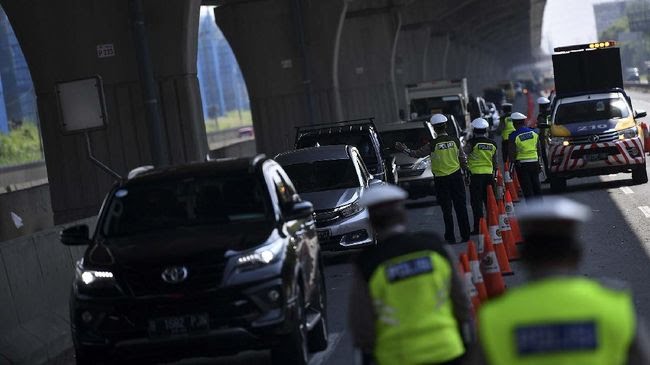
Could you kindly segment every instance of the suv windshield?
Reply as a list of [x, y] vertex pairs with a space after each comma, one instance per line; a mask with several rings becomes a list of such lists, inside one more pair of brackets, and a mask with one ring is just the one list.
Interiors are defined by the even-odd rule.
[[398, 152], [395, 148], [396, 142], [401, 142], [407, 145], [408, 148], [415, 151], [431, 141], [431, 138], [427, 129], [423, 128], [418, 128], [416, 129], [399, 130], [382, 132], [381, 135], [387, 149], [392, 153]]
[[317, 161], [309, 163], [301, 163], [289, 165], [283, 165], [284, 169], [289, 176], [297, 190], [301, 193], [317, 192], [337, 189], [354, 188], [360, 187], [360, 181], [355, 168], [351, 160], [347, 159], [340, 159], [338, 160], [333, 160]]
[[626, 101], [620, 98], [610, 98], [606, 99], [597, 99], [564, 104], [559, 104], [556, 110], [554, 121], [555, 124], [562, 125], [598, 120], [604, 120], [621, 118], [625, 118], [629, 116], [629, 111]]
[[233, 222], [243, 222], [264, 221], [268, 219], [267, 200], [260, 183], [251, 175], [241, 175], [234, 174], [232, 176], [188, 177], [171, 180], [165, 180], [148, 183], [135, 184], [117, 190], [111, 200], [102, 229], [103, 235], [107, 237], [122, 236], [162, 229], [167, 230], [179, 227], [224, 225]]
[[300, 136], [297, 144], [297, 148], [313, 147], [318, 145], [322, 146], [327, 145], [348, 145], [356, 147], [359, 151], [366, 165], [369, 167], [377, 164], [377, 158], [376, 151], [370, 137], [371, 131], [366, 130], [365, 132], [353, 132], [322, 134], [307, 134]]

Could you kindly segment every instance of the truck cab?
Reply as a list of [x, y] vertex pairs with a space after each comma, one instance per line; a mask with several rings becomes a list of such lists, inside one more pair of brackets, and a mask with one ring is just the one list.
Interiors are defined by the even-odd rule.
[[434, 113], [453, 114], [463, 131], [467, 128], [469, 120], [469, 113], [467, 108], [468, 98], [468, 94], [467, 79], [463, 79], [430, 81], [407, 85], [405, 90], [406, 98], [406, 104], [409, 108], [410, 113], [409, 117], [409, 121], [424, 121], [429, 119]]
[[634, 110], [630, 99], [623, 89], [619, 50], [615, 48], [613, 42], [601, 42], [590, 44], [558, 48], [553, 58], [557, 92], [552, 104], [550, 123], [539, 125], [542, 130], [543, 142], [547, 156], [546, 172], [553, 192], [560, 192], [566, 188], [566, 179], [618, 173], [631, 173], [634, 184], [641, 184], [648, 181], [646, 166], [644, 129], [638, 119], [646, 116], [646, 111]]

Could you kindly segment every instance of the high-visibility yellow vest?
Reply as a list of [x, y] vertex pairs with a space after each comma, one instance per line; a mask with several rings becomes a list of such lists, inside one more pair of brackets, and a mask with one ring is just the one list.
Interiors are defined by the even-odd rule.
[[431, 171], [435, 177], [442, 177], [450, 175], [456, 172], [460, 169], [460, 164], [458, 155], [459, 153], [459, 147], [453, 138], [446, 136], [442, 136], [432, 142], [431, 163]]
[[468, 157], [468, 168], [472, 174], [492, 174], [494, 170], [493, 162], [493, 158], [496, 153], [497, 147], [495, 143], [487, 138], [479, 138], [474, 145]]
[[515, 131], [516, 129], [514, 126], [512, 119], [510, 116], [504, 118], [504, 121], [505, 125], [503, 130], [501, 136], [504, 141], [507, 141], [511, 133]]
[[631, 295], [627, 290], [609, 288], [596, 281], [581, 277], [554, 277], [534, 282], [512, 290], [501, 297], [487, 303], [480, 308], [479, 319], [480, 341], [489, 365], [621, 365], [626, 363], [627, 352], [634, 337], [636, 320]]
[[529, 160], [538, 160], [538, 148], [537, 148], [539, 136], [534, 131], [530, 130], [519, 134], [515, 136], [516, 156], [516, 161]]
[[376, 326], [375, 360], [381, 365], [402, 365], [431, 364], [449, 361], [462, 355], [465, 351], [458, 324], [453, 313], [453, 305], [450, 299], [452, 270], [454, 269], [447, 259], [436, 251], [419, 251], [393, 258], [379, 265], [370, 276], [369, 287], [377, 315]]

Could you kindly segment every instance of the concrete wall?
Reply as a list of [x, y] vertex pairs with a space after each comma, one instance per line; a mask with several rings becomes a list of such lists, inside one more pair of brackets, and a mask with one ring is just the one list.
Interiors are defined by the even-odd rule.
[[[2, 306], [0, 313], [0, 364], [41, 364], [56, 357], [71, 347], [69, 326], [68, 302], [74, 270], [74, 263], [81, 257], [85, 247], [66, 247], [58, 242], [58, 233], [62, 227], [58, 227], [32, 235], [0, 243], [0, 302]], [[81, 223], [93, 224], [92, 220], [86, 220]]]
[[28, 182], [39, 181], [47, 179], [47, 171], [44, 161], [38, 161], [36, 162], [12, 166], [0, 167], [0, 193], [4, 187], [6, 191], [12, 191], [19, 187], [19, 185]]
[[[151, 163], [150, 130], [147, 124], [130, 25], [128, 1], [110, 2], [99, 0], [77, 1], [58, 1], [38, 0], [30, 1], [28, 7], [23, 0], [0, 0], [13, 26], [30, 68], [37, 98], [55, 222], [64, 222], [94, 214], [97, 210], [104, 193], [112, 183], [112, 179], [88, 161], [83, 136], [64, 136], [59, 129], [59, 115], [54, 90], [57, 82], [100, 75], [104, 82], [108, 119], [108, 129], [91, 133], [96, 156], [120, 173], [125, 173], [135, 167]], [[168, 1], [145, 0], [145, 14], [153, 63], [161, 104], [163, 123], [163, 144], [169, 153], [168, 157], [170, 164], [203, 159], [207, 149], [196, 69], [196, 54], [200, 0]], [[97, 56], [96, 47], [102, 44], [114, 44], [115, 56], [102, 59]]]
[[[0, 242], [27, 235], [53, 227], [53, 221], [50, 200], [50, 192], [47, 183], [34, 187], [0, 194]], [[18, 215], [22, 220], [23, 226], [19, 228], [15, 225], [11, 216], [12, 212]]]

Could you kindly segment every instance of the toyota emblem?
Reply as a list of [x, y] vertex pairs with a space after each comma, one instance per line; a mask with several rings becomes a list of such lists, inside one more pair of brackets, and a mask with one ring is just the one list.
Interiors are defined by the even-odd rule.
[[182, 266], [176, 266], [174, 267], [169, 267], [164, 270], [161, 275], [162, 279], [167, 283], [176, 284], [182, 282], [187, 279], [188, 275], [188, 271], [186, 267]]
[[599, 136], [597, 135], [593, 135], [588, 137], [589, 142], [593, 143], [597, 143], [599, 140]]

